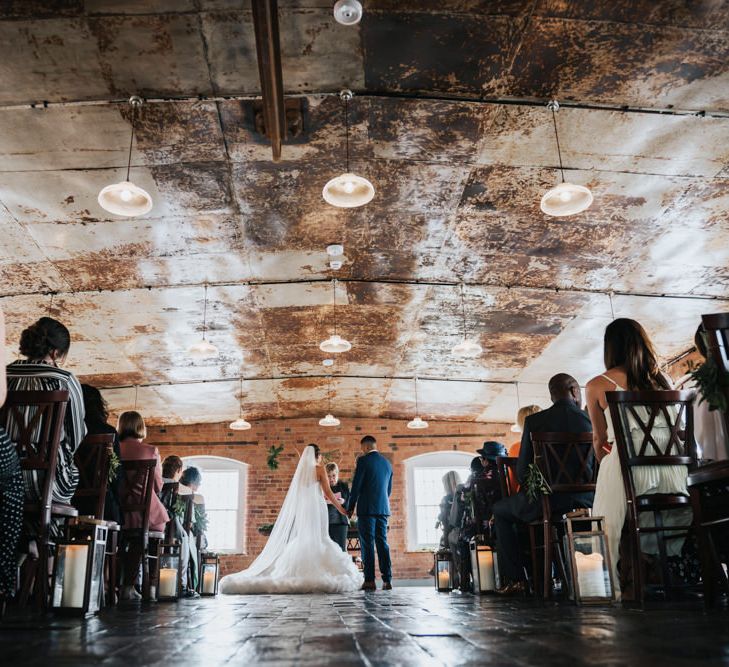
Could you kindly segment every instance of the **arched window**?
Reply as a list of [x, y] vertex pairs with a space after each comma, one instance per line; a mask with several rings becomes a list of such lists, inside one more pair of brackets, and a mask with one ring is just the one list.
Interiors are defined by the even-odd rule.
[[457, 472], [462, 483], [466, 481], [470, 472], [470, 462], [475, 454], [453, 451], [444, 451], [419, 455], [406, 460], [407, 523], [408, 549], [412, 551], [421, 550], [431, 550], [438, 547], [442, 531], [435, 526], [440, 510], [440, 501], [445, 494], [442, 479], [445, 474], [452, 470]]
[[184, 468], [193, 466], [201, 470], [202, 482], [198, 492], [204, 496], [208, 522], [206, 533], [209, 551], [223, 553], [243, 553], [245, 546], [245, 499], [247, 480], [247, 464], [231, 459], [214, 456], [194, 456], [183, 458]]

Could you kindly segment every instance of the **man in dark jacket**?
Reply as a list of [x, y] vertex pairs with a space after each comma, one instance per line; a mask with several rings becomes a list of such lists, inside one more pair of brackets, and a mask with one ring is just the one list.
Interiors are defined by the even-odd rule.
[[389, 497], [392, 489], [392, 467], [388, 460], [377, 451], [375, 437], [365, 436], [361, 441], [362, 455], [358, 458], [347, 508], [350, 518], [356, 508], [358, 519], [358, 528], [364, 572], [363, 590], [376, 590], [375, 577], [374, 552], [376, 547], [380, 571], [382, 577], [384, 590], [391, 590], [391, 565], [389, 549], [387, 542], [387, 520], [390, 513]]
[[[529, 501], [524, 487], [529, 466], [535, 460], [531, 438], [532, 432], [559, 432], [580, 433], [593, 431], [588, 415], [581, 408], [581, 391], [578, 383], [572, 376], [562, 373], [551, 378], [549, 385], [550, 396], [553, 404], [550, 408], [528, 416], [525, 421], [516, 473], [522, 488], [519, 492], [495, 503], [493, 507], [497, 540], [498, 561], [501, 574], [511, 582], [500, 592], [515, 593], [524, 591], [525, 575], [521, 561], [518, 534], [519, 525], [540, 519], [542, 511], [541, 503]], [[594, 493], [560, 494], [550, 497], [552, 512], [560, 514], [577, 508], [592, 507]]]

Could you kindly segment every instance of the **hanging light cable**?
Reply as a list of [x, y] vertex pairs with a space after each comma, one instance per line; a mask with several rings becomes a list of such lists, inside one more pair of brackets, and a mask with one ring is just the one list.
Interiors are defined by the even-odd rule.
[[138, 96], [133, 96], [128, 100], [132, 110], [131, 130], [126, 175], [126, 180], [106, 186], [98, 193], [98, 202], [102, 208], [113, 214], [128, 217], [133, 217], [143, 215], [149, 212], [153, 206], [152, 198], [145, 190], [130, 181], [131, 158], [133, 145], [137, 109], [142, 105], [142, 99]]
[[[519, 391], [519, 383], [515, 381], [517, 404], [517, 420], [518, 418], [518, 412], [521, 406]], [[513, 433], [521, 433], [522, 431], [521, 427], [516, 420], [512, 426], [511, 425], [510, 431]]]
[[407, 423], [407, 428], [410, 429], [417, 430], [424, 429], [428, 428], [428, 422], [422, 420], [419, 414], [418, 391], [418, 377], [414, 377], [415, 401], [415, 417], [411, 421]]
[[340, 425], [340, 420], [333, 416], [331, 408], [332, 380], [332, 375], [328, 376], [329, 382], [329, 386], [327, 394], [328, 404], [328, 409], [327, 413], [325, 417], [319, 420], [319, 425], [326, 427], [334, 427]]
[[239, 417], [235, 420], [229, 424], [229, 429], [234, 430], [249, 430], [252, 425], [243, 418], [242, 404], [243, 394], [243, 377], [241, 374], [240, 379], [239, 407]]
[[336, 279], [332, 279], [333, 296], [332, 305], [332, 312], [334, 333], [328, 338], [320, 343], [319, 348], [324, 352], [337, 354], [349, 351], [353, 347], [350, 342], [338, 335], [337, 330], [336, 307]]
[[469, 340], [467, 337], [466, 314], [465, 308], [464, 287], [463, 282], [460, 285], [460, 293], [462, 317], [463, 336], [463, 340], [452, 348], [451, 354], [458, 357], [469, 358], [475, 358], [481, 355], [483, 350], [480, 344], [474, 340]]
[[339, 176], [333, 178], [327, 182], [323, 189], [322, 194], [325, 201], [331, 205], [342, 208], [353, 208], [365, 205], [373, 199], [375, 192], [373, 185], [369, 180], [350, 171], [349, 122], [348, 104], [353, 97], [352, 90], [345, 89], [340, 92], [340, 98], [343, 104], [345, 131], [345, 172]]
[[203, 359], [217, 357], [219, 353], [218, 348], [206, 339], [206, 328], [207, 324], [206, 320], [207, 306], [207, 291], [208, 287], [205, 283], [204, 290], [204, 301], [203, 328], [202, 339], [190, 347], [188, 351], [189, 355], [196, 359]]
[[559, 110], [559, 103], [555, 100], [551, 100], [546, 106], [551, 111], [558, 155], [561, 178], [561, 183], [544, 194], [541, 200], [540, 207], [544, 213], [551, 216], [564, 217], [579, 213], [587, 209], [593, 201], [593, 195], [587, 187], [567, 182], [565, 180], [555, 113]]

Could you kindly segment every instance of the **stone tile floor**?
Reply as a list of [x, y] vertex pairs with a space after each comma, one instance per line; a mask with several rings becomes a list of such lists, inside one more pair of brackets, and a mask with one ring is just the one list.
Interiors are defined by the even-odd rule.
[[121, 606], [84, 622], [67, 618], [24, 618], [11, 611], [0, 627], [0, 665], [27, 666], [101, 665], [142, 667], [148, 665], [322, 665], [344, 666], [414, 665], [492, 665], [501, 667], [554, 666], [631, 666], [652, 667], [729, 665], [729, 612], [704, 613], [699, 605], [656, 604], [645, 611], [619, 608], [578, 608], [564, 604], [543, 606], [533, 601], [438, 593], [426, 588], [397, 588], [391, 592], [344, 595], [258, 596], [225, 596], [143, 606], [136, 604]]

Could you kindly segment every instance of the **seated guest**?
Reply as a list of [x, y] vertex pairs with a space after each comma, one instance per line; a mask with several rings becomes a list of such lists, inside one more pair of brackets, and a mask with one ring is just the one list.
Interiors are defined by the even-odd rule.
[[[114, 434], [113, 450], [116, 457], [120, 461], [120, 451], [118, 435], [114, 427], [108, 424], [109, 413], [107, 403], [98, 389], [88, 384], [81, 384], [85, 409], [85, 421], [87, 429], [87, 435]], [[104, 519], [121, 525], [122, 521], [119, 497], [119, 489], [122, 475], [117, 471], [113, 478], [108, 481], [104, 510]], [[86, 508], [78, 508], [81, 513], [94, 513]], [[94, 471], [85, 471], [89, 477]]]
[[436, 525], [442, 529], [442, 534], [439, 548], [451, 551], [454, 562], [455, 580], [453, 584], [455, 588], [459, 585], [459, 567], [458, 541], [460, 533], [460, 524], [456, 526], [450, 521], [455, 521], [459, 515], [458, 508], [454, 511], [454, 505], [461, 481], [457, 471], [449, 471], [442, 477], [442, 481], [445, 493], [440, 502], [440, 509]]
[[[541, 411], [541, 407], [537, 405], [527, 405], [518, 409], [516, 423], [519, 428], [519, 432], [523, 434], [525, 419], [529, 416]], [[521, 438], [519, 438], [508, 448], [508, 457], [518, 458], [521, 446]]]
[[[327, 500], [328, 518], [328, 528], [330, 538], [340, 546], [342, 550], [346, 552], [346, 546], [347, 534], [349, 527], [349, 520], [347, 516], [342, 514]], [[348, 485], [345, 482], [338, 480], [339, 470], [336, 463], [330, 461], [325, 467], [331, 489], [333, 493], [341, 505], [346, 507], [349, 499], [350, 493]]]
[[[69, 392], [69, 400], [66, 410], [60, 443], [52, 492], [53, 503], [69, 504], [77, 487], [79, 475], [74, 460], [74, 455], [86, 434], [85, 413], [82, 390], [77, 378], [70, 372], [59, 367], [65, 363], [70, 347], [70, 335], [68, 329], [57, 320], [47, 317], [43, 317], [22, 332], [20, 342], [20, 351], [25, 359], [15, 361], [7, 366], [7, 391], [25, 390], [42, 391], [64, 390]], [[24, 471], [26, 502], [37, 502], [42, 494], [44, 474], [36, 471]], [[25, 523], [24, 540], [32, 541], [37, 536], [38, 526]], [[9, 414], [6, 426], [11, 440], [15, 437], [13, 417]], [[62, 521], [51, 521], [51, 535], [57, 537]]]
[[[612, 422], [606, 415], [607, 406], [605, 391], [636, 391], [669, 390], [673, 387], [670, 379], [660, 371], [653, 345], [643, 327], [633, 319], [619, 318], [610, 323], [605, 330], [604, 343], [604, 360], [606, 372], [590, 380], [586, 387], [588, 410], [594, 426], [593, 443], [595, 454], [600, 464], [593, 508], [595, 516], [604, 516], [616, 592], [620, 598], [617, 573], [620, 537], [625, 519], [627, 507], [619, 456], [616, 448]], [[632, 474], [636, 495], [661, 493], [687, 495], [687, 468], [683, 466], [641, 466], [632, 469]], [[667, 444], [671, 430], [662, 414], [655, 421], [651, 430], [651, 436], [660, 448]], [[664, 525], [683, 525], [690, 520], [690, 514], [679, 511], [665, 513]], [[641, 547], [644, 553], [658, 554], [656, 537], [645, 535], [641, 541]], [[684, 539], [666, 540], [668, 556], [679, 555]], [[630, 426], [638, 443], [643, 439], [640, 427], [637, 423]], [[640, 525], [652, 525], [652, 517], [643, 513]], [[638, 406], [636, 410], [641, 419], [647, 419], [646, 409]], [[647, 455], [655, 453], [651, 449]]]
[[[521, 446], [517, 466], [517, 476], [522, 488], [515, 494], [494, 503], [493, 509], [497, 541], [498, 562], [501, 573], [510, 583], [501, 589], [502, 593], [513, 594], [525, 591], [525, 575], [522, 563], [518, 532], [520, 526], [540, 518], [542, 514], [541, 502], [531, 502], [524, 489], [529, 466], [534, 460], [531, 432], [562, 432], [577, 433], [593, 431], [589, 418], [581, 409], [581, 392], [578, 382], [571, 376], [561, 373], [551, 378], [549, 382], [550, 397], [553, 403], [550, 408], [526, 417], [523, 428]], [[550, 496], [552, 512], [559, 514], [578, 508], [592, 507], [593, 493], [579, 494], [554, 494]]]
[[[474, 521], [478, 534], [490, 539], [490, 522], [492, 517], [494, 504], [501, 499], [501, 488], [496, 461], [497, 456], [506, 456], [506, 449], [503, 444], [495, 441], [485, 441], [481, 449], [477, 450], [479, 457], [473, 460], [471, 466], [472, 474], [469, 480], [472, 491], [471, 496], [472, 500]], [[480, 469], [475, 466], [477, 461]]]
[[193, 533], [201, 551], [207, 548], [207, 540], [203, 531], [200, 527], [196, 517], [205, 515], [205, 501], [203, 496], [197, 492], [202, 483], [202, 476], [200, 471], [197, 467], [191, 466], [184, 470], [180, 481], [181, 485], [190, 489], [193, 494], [194, 506]]
[[[14, 596], [16, 589], [16, 580], [17, 566], [16, 551], [23, 523], [24, 493], [23, 478], [16, 449], [8, 437], [4, 428], [0, 425], [0, 599], [0, 619], [2, 615], [6, 601]], [[0, 308], [0, 408], [4, 404], [6, 396], [5, 355], [5, 338], [4, 315]]]
[[[145, 424], [141, 415], [135, 411], [128, 411], [120, 414], [117, 429], [120, 441], [120, 461], [149, 460], [156, 460], [154, 475], [154, 491], [152, 495], [149, 518], [149, 531], [164, 531], [169, 518], [166, 508], [157, 496], [162, 488], [162, 473], [159, 453], [156, 447], [144, 443], [147, 433]], [[142, 555], [141, 544], [135, 543], [128, 544], [124, 560], [124, 584], [121, 594], [122, 600], [141, 599], [140, 595], [134, 589], [133, 585], [138, 573]], [[138, 512], [127, 512], [124, 517], [124, 528], [142, 528], [142, 515]], [[122, 478], [122, 496], [126, 493], [124, 488], [126, 477]], [[140, 496], [143, 490], [138, 489]]]

